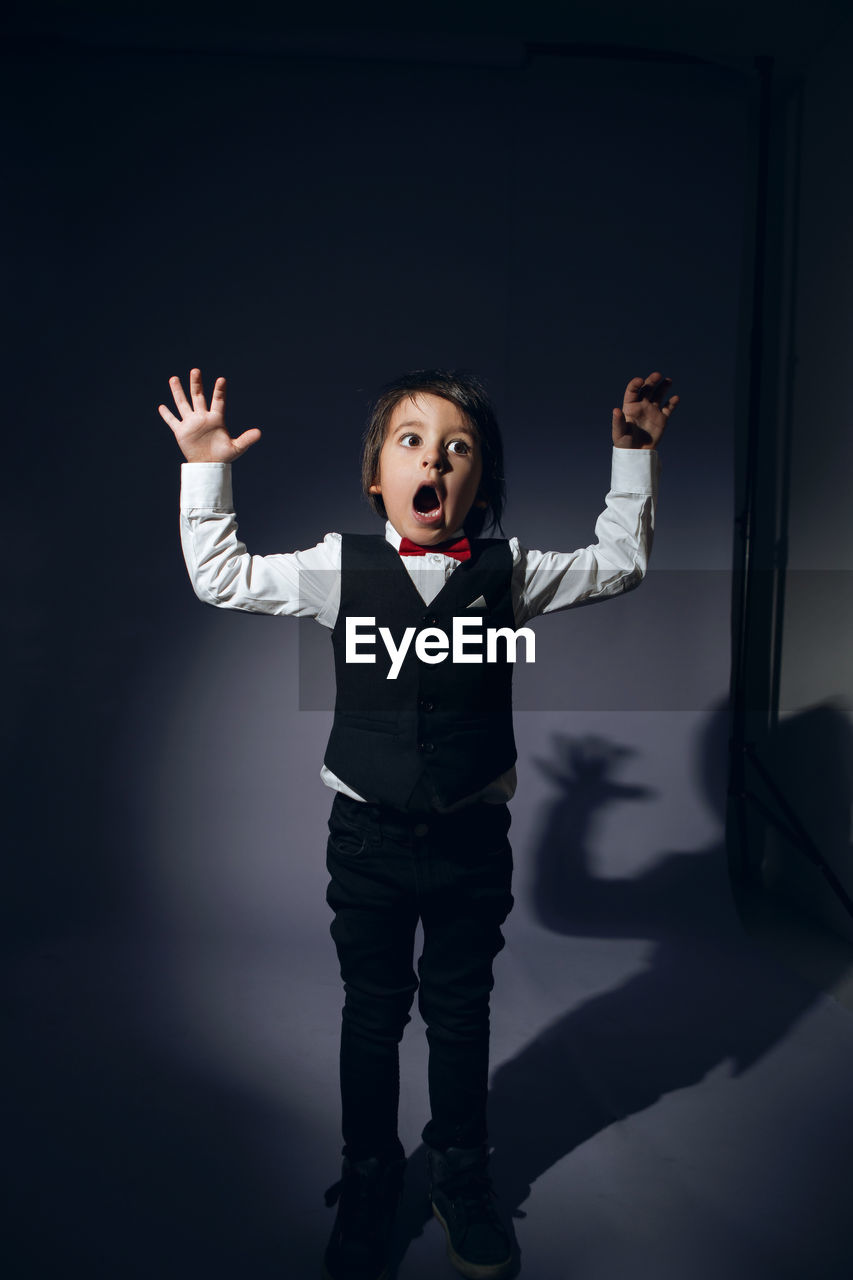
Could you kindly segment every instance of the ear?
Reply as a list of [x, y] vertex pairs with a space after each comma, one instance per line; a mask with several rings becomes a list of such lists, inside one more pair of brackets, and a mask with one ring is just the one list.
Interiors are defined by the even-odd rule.
[[369, 486], [368, 492], [372, 494], [381, 494], [381, 486], [377, 481]]
[[482, 499], [482, 498], [475, 501], [473, 505], [477, 508], [482, 509], [488, 509], [489, 503], [486, 499]]

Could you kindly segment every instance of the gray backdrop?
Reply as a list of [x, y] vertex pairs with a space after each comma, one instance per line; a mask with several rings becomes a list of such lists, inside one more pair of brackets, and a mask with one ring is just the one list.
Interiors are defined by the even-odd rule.
[[[9, 696], [22, 710], [9, 768], [14, 856], [8, 899], [16, 981], [12, 1133], [20, 1137], [12, 1182], [22, 1274], [49, 1275], [72, 1260], [93, 1275], [314, 1275], [331, 1220], [320, 1193], [338, 1175], [337, 1026], [341, 996], [325, 906], [324, 825], [330, 799], [317, 778], [330, 715], [299, 710], [297, 625], [207, 610], [192, 597], [177, 547], [177, 449], [155, 410], [171, 373], [228, 374], [232, 429], [260, 424], [265, 435], [235, 472], [241, 531], [255, 553], [311, 545], [329, 529], [379, 528], [358, 495], [358, 435], [371, 391], [409, 366], [469, 366], [487, 378], [506, 430], [509, 500], [505, 529], [533, 546], [559, 549], [587, 543], [608, 482], [609, 414], [629, 376], [662, 367], [684, 399], [665, 444], [655, 572], [636, 595], [541, 622], [538, 673], [555, 691], [518, 714], [520, 788], [512, 809], [517, 893], [494, 998], [494, 1166], [505, 1203], [528, 1217], [517, 1225], [525, 1272], [536, 1279], [698, 1276], [840, 1275], [844, 1246], [830, 1173], [853, 1036], [828, 1001], [776, 970], [746, 943], [731, 912], [722, 843], [733, 407], [750, 112], [743, 76], [720, 68], [557, 58], [470, 66], [65, 50], [17, 58], [7, 78], [12, 130], [16, 369], [9, 396], [12, 507], [7, 562], [24, 662]], [[444, 1265], [435, 1228], [420, 1233], [423, 1174], [414, 1160], [398, 1244], [402, 1277], [428, 1276]], [[404, 1042], [402, 1134], [410, 1151], [426, 1118], [424, 1043], [416, 1018]], [[822, 1056], [822, 1101], [803, 1126], [786, 1126], [810, 1085], [815, 1052]]]

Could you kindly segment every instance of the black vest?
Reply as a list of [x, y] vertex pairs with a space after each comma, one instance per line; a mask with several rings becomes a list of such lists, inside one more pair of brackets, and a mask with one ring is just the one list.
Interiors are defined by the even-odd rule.
[[[332, 634], [337, 690], [334, 720], [324, 765], [366, 800], [404, 809], [424, 807], [433, 798], [442, 809], [482, 789], [512, 766], [517, 758], [512, 725], [511, 684], [514, 664], [506, 661], [507, 644], [498, 640], [498, 662], [486, 663], [486, 628], [515, 628], [511, 595], [512, 557], [507, 541], [492, 539], [473, 540], [471, 560], [461, 562], [430, 606], [424, 603], [393, 546], [381, 535], [343, 535], [342, 544], [340, 611]], [[452, 640], [453, 616], [483, 617], [480, 646], [467, 645], [467, 652], [482, 654], [482, 663], [454, 663], [450, 651], [442, 662], [427, 665], [416, 656], [414, 637], [396, 679], [386, 679], [391, 663], [378, 629], [386, 626], [399, 646], [406, 628], [440, 627]], [[345, 625], [347, 616], [374, 617], [375, 647], [359, 649], [377, 657], [373, 665], [345, 662]]]

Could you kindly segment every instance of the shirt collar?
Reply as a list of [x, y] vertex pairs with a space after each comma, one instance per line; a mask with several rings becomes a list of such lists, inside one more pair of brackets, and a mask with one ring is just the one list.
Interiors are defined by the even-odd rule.
[[[397, 531], [389, 520], [386, 520], [385, 531], [385, 539], [399, 552], [402, 537]], [[463, 527], [448, 536], [448, 541], [458, 539], [466, 535]]]

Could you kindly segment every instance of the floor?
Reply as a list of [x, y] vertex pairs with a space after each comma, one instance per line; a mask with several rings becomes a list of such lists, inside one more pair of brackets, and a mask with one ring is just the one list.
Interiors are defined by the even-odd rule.
[[[718, 810], [672, 808], [691, 787], [688, 751], [660, 758], [631, 744], [622, 719], [612, 741], [525, 742], [527, 800], [513, 812], [517, 900], [498, 961], [493, 1003], [490, 1120], [495, 1184], [517, 1239], [520, 1275], [536, 1280], [846, 1280], [853, 1272], [853, 1034], [851, 949], [775, 908], [745, 930], [732, 901]], [[333, 1215], [322, 1195], [339, 1175], [337, 1045], [341, 992], [328, 926], [322, 858], [285, 862], [262, 828], [241, 843], [231, 801], [211, 829], [198, 830], [196, 801], [188, 785], [185, 814], [164, 810], [162, 833], [142, 828], [133, 859], [133, 919], [116, 909], [114, 925], [22, 944], [8, 970], [4, 1147], [5, 1277], [26, 1280], [83, 1275], [91, 1280], [316, 1279]], [[439, 1226], [427, 1215], [420, 1133], [428, 1114], [424, 1029], [415, 1015], [401, 1047], [401, 1136], [410, 1159], [395, 1245], [395, 1280], [452, 1277]], [[283, 803], [291, 817], [290, 853], [315, 843], [326, 801], [303, 790], [284, 797], [265, 785], [247, 794], [270, 796], [269, 832]], [[150, 878], [143, 913], [142, 866]]]
[[[734, 929], [663, 932], [651, 946], [624, 938], [572, 937], [522, 921], [511, 931], [498, 974], [491, 1109], [494, 1178], [517, 1235], [521, 1272], [535, 1280], [620, 1280], [628, 1276], [663, 1280], [784, 1280], [805, 1275], [848, 1280], [853, 1256], [849, 1209], [853, 1178], [853, 1019], [845, 1006]], [[277, 950], [198, 941], [179, 950], [112, 941], [86, 945], [67, 941], [26, 956], [15, 973], [7, 1137], [12, 1266], [5, 1274], [40, 1278], [75, 1272], [93, 1277], [315, 1277], [331, 1217], [321, 1193], [336, 1177], [335, 1021], [339, 998], [332, 964], [310, 980]], [[423, 1036], [416, 1020], [404, 1041], [401, 1131], [412, 1158], [396, 1246], [399, 1280], [451, 1275], [439, 1229], [423, 1212], [424, 1174], [417, 1133], [425, 1117]], [[618, 923], [621, 906], [613, 899], [588, 906]], [[839, 980], [839, 995], [849, 1003], [850, 969]], [[273, 1026], [258, 1011], [272, 1006], [281, 1012]]]

